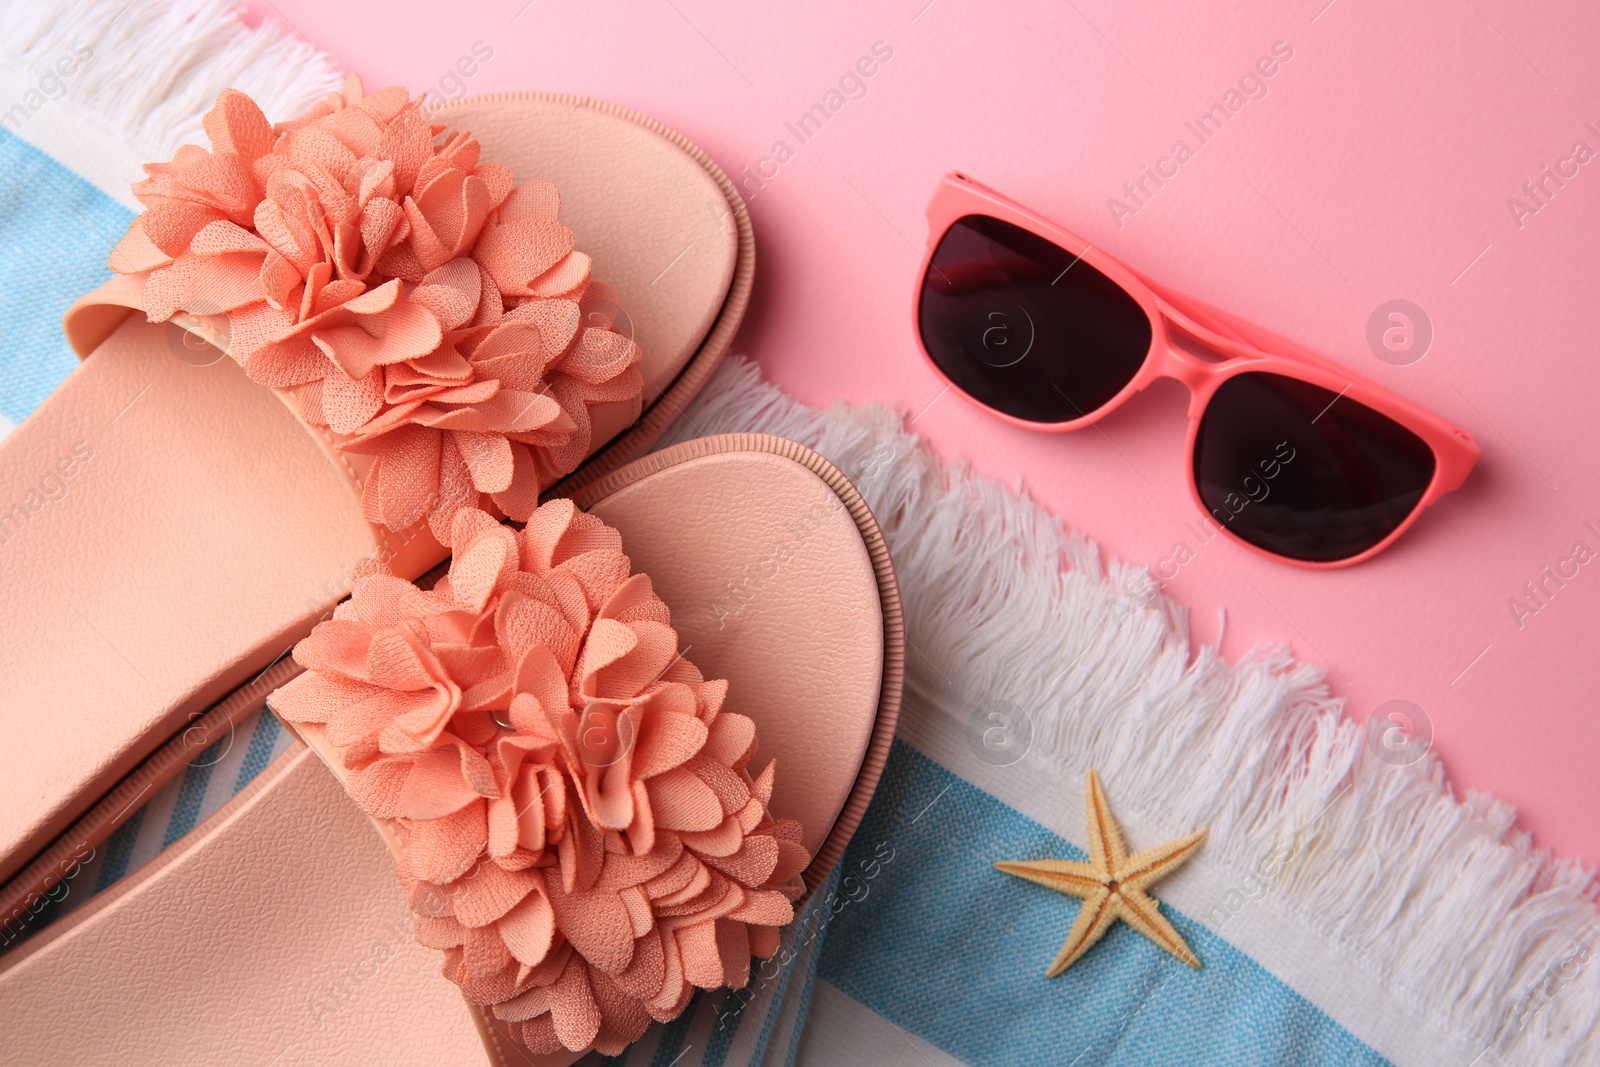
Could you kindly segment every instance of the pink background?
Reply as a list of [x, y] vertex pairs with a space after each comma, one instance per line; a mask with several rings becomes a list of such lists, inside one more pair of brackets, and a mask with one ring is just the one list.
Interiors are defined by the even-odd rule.
[[[253, 15], [279, 18], [370, 84], [430, 88], [480, 40], [494, 55], [466, 84], [471, 92], [537, 88], [590, 94], [645, 110], [693, 137], [737, 177], [783, 140], [796, 152], [750, 201], [760, 251], [756, 295], [738, 344], [782, 387], [808, 403], [888, 401], [903, 407], [936, 449], [1029, 492], [1119, 556], [1158, 565], [1183, 540], [1195, 554], [1167, 584], [1209, 643], [1225, 606], [1228, 655], [1277, 639], [1322, 665], [1357, 718], [1398, 697], [1424, 708], [1453, 781], [1513, 801], [1541, 847], [1600, 861], [1600, 719], [1595, 716], [1600, 559], [1586, 565], [1518, 629], [1507, 601], [1581, 539], [1600, 553], [1600, 472], [1594, 464], [1600, 160], [1590, 162], [1519, 225], [1506, 201], [1583, 141], [1600, 153], [1600, 72], [1600, 14], [1565, 5], [1484, 0], [1155, 3], [978, 3], [968, 0], [752, 5], [686, 0], [477, 2], [254, 0]], [[927, 234], [922, 210], [940, 174], [956, 167], [1005, 192], [1153, 276], [1300, 340], [1475, 432], [1485, 451], [1475, 474], [1383, 556], [1351, 570], [1319, 573], [1278, 565], [1218, 539], [1202, 546], [1184, 524], [1197, 518], [1183, 485], [1184, 391], [1172, 382], [1147, 392], [1092, 431], [1050, 436], [1005, 427], [940, 389], [915, 348], [908, 311]], [[1106, 203], [1186, 132], [1278, 40], [1294, 50], [1254, 99], [1119, 228]], [[1425, 308], [1436, 334], [1424, 358], [1403, 367], [1380, 362], [1366, 344], [1367, 319], [1380, 304], [1402, 297]], [[894, 54], [808, 144], [786, 129], [881, 40]]]

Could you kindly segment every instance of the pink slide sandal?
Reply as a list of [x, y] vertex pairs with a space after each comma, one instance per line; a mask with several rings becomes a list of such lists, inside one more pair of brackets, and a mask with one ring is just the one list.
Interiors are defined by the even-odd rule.
[[673, 131], [625, 109], [572, 97], [519, 93], [459, 102], [424, 114], [397, 89], [364, 97], [356, 81], [304, 118], [272, 128], [244, 95], [225, 92], [206, 120], [213, 151], [188, 146], [138, 187], [148, 209], [111, 257], [119, 276], [72, 307], [64, 328], [84, 362], [0, 447], [3, 553], [5, 721], [12, 742], [0, 757], [0, 884], [11, 878], [158, 746], [279, 657], [348, 591], [358, 561], [377, 552], [399, 576], [416, 577], [446, 557], [450, 515], [470, 505], [525, 519], [541, 493], [582, 463], [585, 478], [601, 475], [645, 451], [714, 370], [747, 306], [755, 259], [748, 217], [729, 180], [704, 153]]
[[0, 960], [0, 997], [11, 1025], [7, 1054], [31, 1064], [220, 1062], [569, 1065], [590, 1047], [615, 1055], [655, 1020], [678, 1015], [695, 989], [745, 984], [752, 956], [770, 956], [794, 905], [836, 864], [872, 795], [892, 738], [902, 682], [903, 636], [897, 587], [880, 530], [854, 487], [826, 460], [795, 443], [758, 434], [697, 439], [645, 457], [539, 509], [520, 533], [470, 508], [457, 516], [450, 573], [428, 592], [367, 567], [351, 600], [295, 650], [305, 670], [270, 700], [305, 739], [173, 848]]

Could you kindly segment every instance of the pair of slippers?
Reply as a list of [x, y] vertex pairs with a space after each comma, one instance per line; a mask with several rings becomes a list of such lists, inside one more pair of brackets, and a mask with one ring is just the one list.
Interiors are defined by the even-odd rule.
[[677, 1017], [696, 990], [740, 985], [841, 855], [875, 787], [894, 730], [903, 658], [899, 597], [881, 532], [857, 491], [826, 459], [789, 440], [740, 433], [648, 451], [709, 377], [741, 320], [752, 286], [754, 246], [746, 210], [724, 172], [684, 137], [632, 111], [571, 97], [508, 93], [422, 110], [399, 89], [365, 96], [355, 81], [305, 117], [272, 127], [243, 95], [225, 92], [205, 121], [213, 149], [184, 148], [136, 188], [148, 208], [111, 257], [119, 276], [72, 306], [64, 327], [84, 363], [0, 448], [5, 566], [5, 745], [0, 754], [0, 921], [27, 917], [152, 789], [180, 770], [194, 739], [267, 701], [302, 741], [163, 855], [0, 959], [10, 1056], [21, 1062], [441, 1063], [569, 1064], [591, 1049], [614, 1056], [654, 1021]]

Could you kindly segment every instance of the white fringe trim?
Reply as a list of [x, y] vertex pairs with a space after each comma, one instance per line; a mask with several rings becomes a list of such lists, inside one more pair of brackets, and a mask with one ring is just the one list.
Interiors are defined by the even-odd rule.
[[[16, 128], [16, 132], [125, 202], [132, 202], [118, 185], [143, 177], [137, 169], [127, 174], [127, 161], [168, 160], [183, 143], [205, 144], [201, 118], [223, 88], [234, 87], [251, 95], [273, 121], [293, 117], [339, 86], [343, 78], [326, 57], [306, 42], [287, 35], [270, 20], [252, 29], [243, 23], [228, 0], [10, 0], [0, 11], [0, 63], [11, 76], [0, 108], [11, 108], [61, 60], [91, 50], [90, 58], [64, 79], [65, 99], [51, 99]], [[107, 152], [105, 146], [84, 146], [46, 132], [63, 126], [66, 108], [78, 120], [117, 140], [117, 151]], [[98, 150], [109, 166], [84, 165], [84, 150]]]
[[[1600, 1058], [1600, 969], [1593, 958], [1599, 930], [1591, 872], [1532, 847], [1509, 805], [1473, 792], [1458, 802], [1433, 756], [1400, 772], [1370, 755], [1365, 729], [1343, 719], [1318, 669], [1296, 662], [1283, 648], [1259, 650], [1230, 666], [1211, 648], [1191, 649], [1184, 610], [1158, 594], [1147, 569], [1113, 560], [1103, 566], [1096, 545], [1020, 493], [935, 458], [886, 407], [809, 409], [762, 382], [753, 364], [731, 359], [669, 437], [752, 429], [791, 437], [821, 451], [855, 480], [884, 526], [901, 578], [911, 642], [909, 685], [926, 702], [953, 699], [929, 662], [964, 664], [957, 686], [974, 694], [1010, 692], [1032, 709], [1071, 709], [1034, 715], [1035, 748], [1061, 763], [1117, 768], [1123, 796], [1163, 795], [1165, 811], [1186, 825], [1209, 824], [1213, 843], [1238, 870], [1250, 871], [1277, 845], [1295, 850], [1270, 900], [1321, 941], [1471, 1048], [1490, 1049], [1514, 1064], [1556, 1065]], [[225, 0], [137, 0], [107, 3], [10, 1], [0, 11], [0, 109], [11, 108], [62, 57], [87, 43], [95, 57], [66, 81], [65, 100], [50, 100], [20, 127], [19, 134], [136, 210], [126, 189], [143, 161], [169, 159], [180, 144], [202, 142], [201, 116], [225, 86], [247, 91], [274, 120], [300, 113], [343, 80], [326, 56], [268, 23], [248, 29]], [[950, 568], [952, 557], [985, 558], [985, 568]], [[1062, 677], [1048, 679], [1040, 664], [1072, 664]], [[1207, 774], [1191, 773], [1197, 753]]]
[[[1319, 668], [1295, 661], [1285, 648], [1258, 649], [1231, 665], [1211, 647], [1191, 648], [1184, 609], [1157, 593], [1147, 569], [1112, 560], [1103, 567], [1096, 545], [1019, 492], [935, 457], [886, 406], [811, 410], [761, 380], [754, 363], [730, 359], [669, 433], [667, 441], [740, 429], [788, 436], [823, 453], [856, 482], [882, 524], [900, 577], [910, 643], [907, 714], [924, 704], [971, 707], [986, 694], [1006, 693], [1033, 712], [1033, 751], [1058, 764], [1115, 771], [1121, 804], [1161, 796], [1162, 817], [1180, 826], [1210, 825], [1208, 851], [1240, 872], [1254, 872], [1267, 854], [1291, 852], [1267, 900], [1316, 942], [1380, 982], [1392, 995], [1488, 1062], [1551, 1065], [1600, 1061], [1600, 928], [1591, 871], [1532, 847], [1509, 805], [1475, 792], [1458, 801], [1434, 756], [1401, 768], [1375, 758], [1367, 728], [1345, 719]], [[952, 567], [955, 559], [982, 559], [983, 567]], [[932, 664], [961, 664], [951, 679]]]

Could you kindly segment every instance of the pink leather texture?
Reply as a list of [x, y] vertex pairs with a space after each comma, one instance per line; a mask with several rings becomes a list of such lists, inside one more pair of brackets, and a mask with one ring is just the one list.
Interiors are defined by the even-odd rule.
[[[82, 310], [74, 340], [109, 334], [104, 343], [32, 417], [0, 443], [0, 500], [21, 502], [28, 519], [7, 527], [0, 613], [8, 637], [0, 662], [9, 680], [0, 716], [13, 743], [0, 752], [0, 882], [13, 874], [164, 738], [286, 650], [346, 591], [355, 564], [376, 549], [350, 481], [361, 476], [316, 444], [273, 394], [250, 383], [233, 362], [172, 325], [153, 327], [131, 314]], [[645, 346], [645, 402], [659, 395], [690, 361], [719, 313], [741, 249], [727, 198], [703, 164], [660, 132], [605, 110], [509, 96], [475, 102], [461, 117], [484, 135], [484, 158], [504, 160], [522, 180], [537, 175], [556, 179], [580, 248], [594, 247], [597, 274], [620, 292], [627, 328]], [[599, 449], [639, 416], [637, 402], [599, 408], [592, 448]]]
[[620, 1053], [658, 1019], [678, 1016], [697, 988], [746, 985], [752, 956], [771, 958], [806, 886], [800, 875], [813, 863], [798, 821], [773, 819], [768, 810], [777, 761], [750, 768], [758, 743], [754, 721], [724, 707], [728, 682], [704, 678], [687, 654], [648, 575], [633, 571], [620, 532], [563, 498], [542, 503], [519, 532], [477, 509], [458, 512], [449, 539], [455, 553], [448, 571], [429, 591], [385, 575], [357, 579], [351, 599], [294, 650], [306, 672], [270, 694], [268, 706], [286, 722], [320, 731], [355, 803], [376, 820], [396, 819], [402, 843], [397, 873], [419, 915], [419, 940], [445, 952], [444, 974], [531, 1050]]
[[[247, 788], [170, 851], [0, 961], [0, 1000], [7, 1023], [8, 1057], [32, 1065], [212, 1063], [341, 1064], [481, 1064], [485, 1058], [470, 1011], [438, 971], [439, 955], [412, 943], [406, 903], [384, 841], [307, 748], [296, 745]], [[863, 529], [823, 478], [792, 459], [756, 450], [696, 456], [637, 477], [619, 471], [620, 487], [591, 509], [621, 531], [635, 569], [650, 573], [688, 652], [710, 676], [730, 679], [727, 707], [756, 718], [761, 744], [754, 761], [779, 760], [773, 812], [806, 821], [806, 846], [815, 850], [852, 794], [887, 693], [899, 694], [899, 656], [885, 657], [886, 612], [898, 613], [886, 564], [869, 555]], [[551, 1066], [568, 1058], [527, 1060]], [[509, 1051], [502, 1063], [524, 1062]]]
[[771, 806], [775, 817], [799, 819], [805, 828], [802, 844], [815, 855], [850, 793], [873, 730], [884, 663], [883, 620], [871, 562], [854, 521], [838, 497], [817, 475], [785, 457], [760, 453], [738, 452], [696, 458], [645, 477], [588, 508], [619, 531], [636, 569], [650, 574], [695, 662], [707, 676], [729, 679], [728, 708], [754, 718], [761, 743], [752, 767], [774, 756], [780, 761]]
[[5, 1019], [5, 1062], [32, 1065], [272, 1064], [276, 1067], [364, 1065], [433, 1067], [484, 1063], [481, 1041], [456, 989], [438, 975], [438, 954], [413, 941], [409, 909], [383, 841], [310, 752], [297, 744], [203, 826], [141, 871], [0, 962], [0, 999]]
[[[699, 139], [735, 176], [762, 238], [762, 290], [738, 347], [760, 360], [763, 376], [806, 405], [891, 403], [938, 453], [1026, 493], [1113, 557], [1148, 566], [1165, 593], [1187, 608], [1195, 644], [1217, 644], [1230, 661], [1280, 641], [1325, 670], [1348, 715], [1363, 722], [1400, 698], [1427, 713], [1433, 746], [1457, 788], [1483, 790], [1513, 804], [1535, 847], [1600, 864], [1600, 792], [1597, 787], [1600, 591], [1592, 566], [1551, 597], [1527, 594], [1600, 524], [1600, 468], [1588, 430], [1600, 405], [1600, 362], [1594, 354], [1600, 183], [1592, 166], [1571, 178], [1573, 142], [1599, 148], [1600, 5], [1443, 0], [1382, 4], [1242, 0], [1236, 3], [1108, 2], [743, 4], [739, 2], [506, 4], [475, 9], [456, 37], [416, 31], [438, 12], [431, 0], [250, 0], [256, 16], [289, 23], [343, 68], [444, 93], [459, 92], [451, 62], [477, 37], [495, 51], [468, 84], [477, 93], [527, 82], [644, 106]], [[1297, 341], [1474, 432], [1485, 450], [1474, 475], [1380, 557], [1332, 576], [1283, 566], [1208, 535], [1182, 487], [1187, 391], [1170, 383], [1152, 389], [1091, 430], [1052, 436], [1006, 426], [961, 401], [923, 364], [911, 326], [929, 195], [952, 167], [995, 186], [1152, 278]], [[827, 95], [856, 61], [873, 74], [841, 100]], [[1223, 133], [1200, 120], [1225, 99], [1234, 112]], [[1400, 352], [1380, 332], [1401, 323], [1416, 327]], [[820, 132], [802, 120], [819, 101], [834, 112]], [[1287, 65], [1270, 59], [1275, 42], [1294, 49]], [[1175, 169], [1175, 142], [1195, 153]]]
[[0, 569], [0, 671], [7, 680], [0, 708], [9, 741], [0, 751], [0, 877], [8, 876], [152, 747], [293, 644], [306, 623], [343, 595], [351, 565], [374, 548], [353, 491], [271, 392], [256, 386], [220, 351], [207, 367], [184, 362], [184, 333], [170, 325], [151, 326], [137, 316], [130, 319], [0, 446], [0, 499], [23, 500], [50, 471], [62, 487], [4, 544], [5, 566]]
[[[738, 253], [738, 231], [726, 194], [705, 167], [657, 133], [633, 121], [591, 106], [501, 94], [466, 99], [427, 111], [431, 120], [473, 132], [482, 145], [483, 157], [510, 166], [517, 181], [550, 180], [562, 191], [561, 221], [575, 232], [578, 247], [593, 259], [593, 275], [615, 289], [625, 314], [616, 325], [643, 349], [644, 404], [653, 402], [689, 361], [712, 326], [734, 274]], [[624, 430], [638, 416], [637, 406], [619, 405], [593, 412], [596, 445]], [[634, 223], [640, 217], [653, 220], [647, 227]]]

